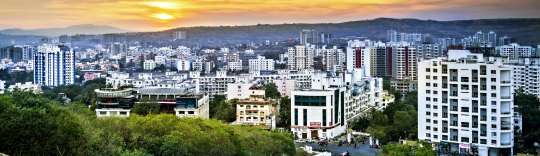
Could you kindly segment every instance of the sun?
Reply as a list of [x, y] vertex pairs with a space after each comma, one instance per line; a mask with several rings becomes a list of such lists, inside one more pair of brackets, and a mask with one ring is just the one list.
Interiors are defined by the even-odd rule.
[[170, 15], [166, 14], [154, 14], [152, 17], [158, 18], [163, 20], [167, 20], [175, 18], [174, 17]]

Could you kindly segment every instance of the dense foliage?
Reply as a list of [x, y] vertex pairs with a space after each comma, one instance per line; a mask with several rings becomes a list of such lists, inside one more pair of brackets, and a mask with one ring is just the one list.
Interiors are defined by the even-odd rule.
[[[522, 115], [522, 127], [516, 126], [514, 132], [516, 136], [514, 140], [517, 152], [530, 153], [536, 153], [533, 145], [535, 141], [536, 142], [540, 142], [540, 102], [535, 95], [531, 94], [526, 94], [521, 90], [517, 90], [514, 96], [514, 104], [520, 107], [518, 111], [520, 115]], [[521, 131], [517, 130], [521, 127]]]
[[277, 126], [280, 127], [285, 127], [288, 129], [290, 128], [291, 122], [291, 99], [287, 96], [283, 97], [280, 98], [279, 104], [278, 119], [276, 123]]
[[[371, 134], [376, 138], [382, 143], [384, 144], [391, 140], [395, 141], [401, 138], [405, 138], [414, 140], [417, 139], [418, 124], [417, 122], [418, 118], [417, 109], [417, 92], [407, 92], [403, 101], [397, 98], [396, 98], [394, 102], [389, 104], [383, 112], [373, 109], [369, 112], [369, 116], [360, 118], [353, 123], [352, 129], [359, 131], [365, 131]], [[401, 93], [394, 93], [392, 94], [397, 95]]]
[[132, 112], [140, 115], [156, 114], [158, 114], [160, 109], [161, 104], [159, 103], [147, 101], [141, 101], [143, 102], [134, 105], [132, 109]]
[[217, 110], [213, 116], [213, 118], [221, 121], [228, 122], [234, 122], [236, 119], [236, 110], [237, 104], [235, 103], [239, 100], [237, 99], [233, 99], [228, 101], [224, 100], [220, 101], [217, 107]]
[[433, 148], [430, 144], [423, 140], [419, 140], [417, 144], [413, 146], [400, 144], [391, 144], [383, 145], [381, 149], [382, 153], [382, 155], [387, 156], [433, 156], [437, 155], [438, 151], [433, 149]]
[[77, 153], [82, 145], [84, 145], [86, 140], [81, 138], [84, 134], [84, 130], [80, 122], [76, 119], [75, 115], [55, 102], [40, 96], [27, 92], [23, 92], [16, 89], [12, 92], [7, 92], [3, 95], [0, 95], [0, 152], [12, 155], [62, 155], [60, 154], [73, 155]]
[[271, 98], [274, 99], [279, 99], [281, 97], [281, 93], [279, 92], [275, 83], [267, 83], [269, 84], [265, 84], [265, 97]]
[[75, 103], [69, 103], [62, 106], [55, 102], [29, 92], [13, 91], [0, 96], [0, 143], [0, 152], [12, 155], [284, 155], [297, 155], [291, 134], [274, 131], [268, 132], [256, 127], [246, 126], [233, 126], [216, 120], [197, 118], [182, 118], [169, 114], [151, 114], [144, 116], [133, 114], [125, 118], [114, 117], [97, 119], [95, 111], [91, 111], [86, 105]]

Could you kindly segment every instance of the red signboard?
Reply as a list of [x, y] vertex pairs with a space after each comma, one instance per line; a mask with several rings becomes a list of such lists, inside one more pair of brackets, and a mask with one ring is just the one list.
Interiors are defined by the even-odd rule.
[[310, 122], [310, 127], [321, 127], [321, 122]]

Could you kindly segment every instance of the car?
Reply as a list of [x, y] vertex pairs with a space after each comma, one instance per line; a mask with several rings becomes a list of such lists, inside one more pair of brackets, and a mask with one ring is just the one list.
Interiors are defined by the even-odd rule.
[[324, 140], [321, 140], [317, 143], [320, 145], [328, 145], [328, 140], [326, 139], [322, 139]]
[[299, 139], [294, 141], [297, 143], [305, 143], [305, 140], [301, 139]]
[[316, 140], [314, 139], [309, 139], [305, 142], [312, 144], [310, 143], [315, 143]]

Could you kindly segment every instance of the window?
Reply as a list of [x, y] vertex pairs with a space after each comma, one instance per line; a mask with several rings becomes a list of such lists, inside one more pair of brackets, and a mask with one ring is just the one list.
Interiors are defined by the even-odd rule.
[[493, 90], [496, 90], [496, 86], [491, 86], [492, 91]]
[[433, 72], [436, 73], [437, 71], [437, 69], [433, 69]]
[[426, 119], [426, 122], [429, 123], [430, 123], [431, 120], [430, 119]]
[[430, 94], [431, 91], [430, 90], [426, 90], [426, 94]]
[[428, 104], [426, 104], [426, 108], [430, 108], [432, 107]]
[[433, 113], [433, 116], [436, 117], [438, 116], [438, 113]]
[[426, 130], [431, 130], [431, 127], [430, 126], [426, 126]]
[[430, 79], [430, 75], [426, 75], [426, 79]]
[[435, 124], [438, 124], [438, 120], [433, 120], [434, 125]]
[[426, 101], [430, 101], [430, 97], [426, 97]]
[[438, 109], [438, 107], [439, 106], [435, 105], [434, 104], [433, 109]]
[[426, 115], [431, 115], [431, 113], [430, 112], [426, 112]]
[[491, 128], [492, 127], [493, 128], [497, 128], [496, 124], [492, 124]]
[[491, 135], [493, 136], [497, 136], [497, 133], [496, 132], [492, 132]]
[[437, 80], [437, 76], [433, 76], [433, 80]]
[[244, 107], [244, 105], [240, 105], [240, 107]]
[[496, 74], [496, 70], [491, 70], [491, 74]]
[[439, 128], [435, 127], [434, 126], [433, 131], [438, 131], [438, 129]]
[[426, 86], [430, 86], [430, 83], [426, 83]]
[[434, 82], [433, 87], [438, 87], [437, 83], [435, 83]]
[[496, 140], [492, 140], [491, 143], [493, 144], [497, 144], [497, 141]]
[[431, 136], [430, 133], [426, 133], [426, 137], [430, 137]]
[[436, 139], [438, 138], [438, 135], [436, 135], [432, 136]]
[[491, 78], [491, 82], [496, 82], [496, 78]]
[[492, 93], [491, 96], [492, 97], [496, 97], [496, 93]]
[[433, 91], [433, 94], [438, 94], [438, 91]]
[[496, 113], [496, 109], [491, 109], [492, 114], [493, 113]]
[[430, 68], [426, 68], [426, 72], [430, 72]]

